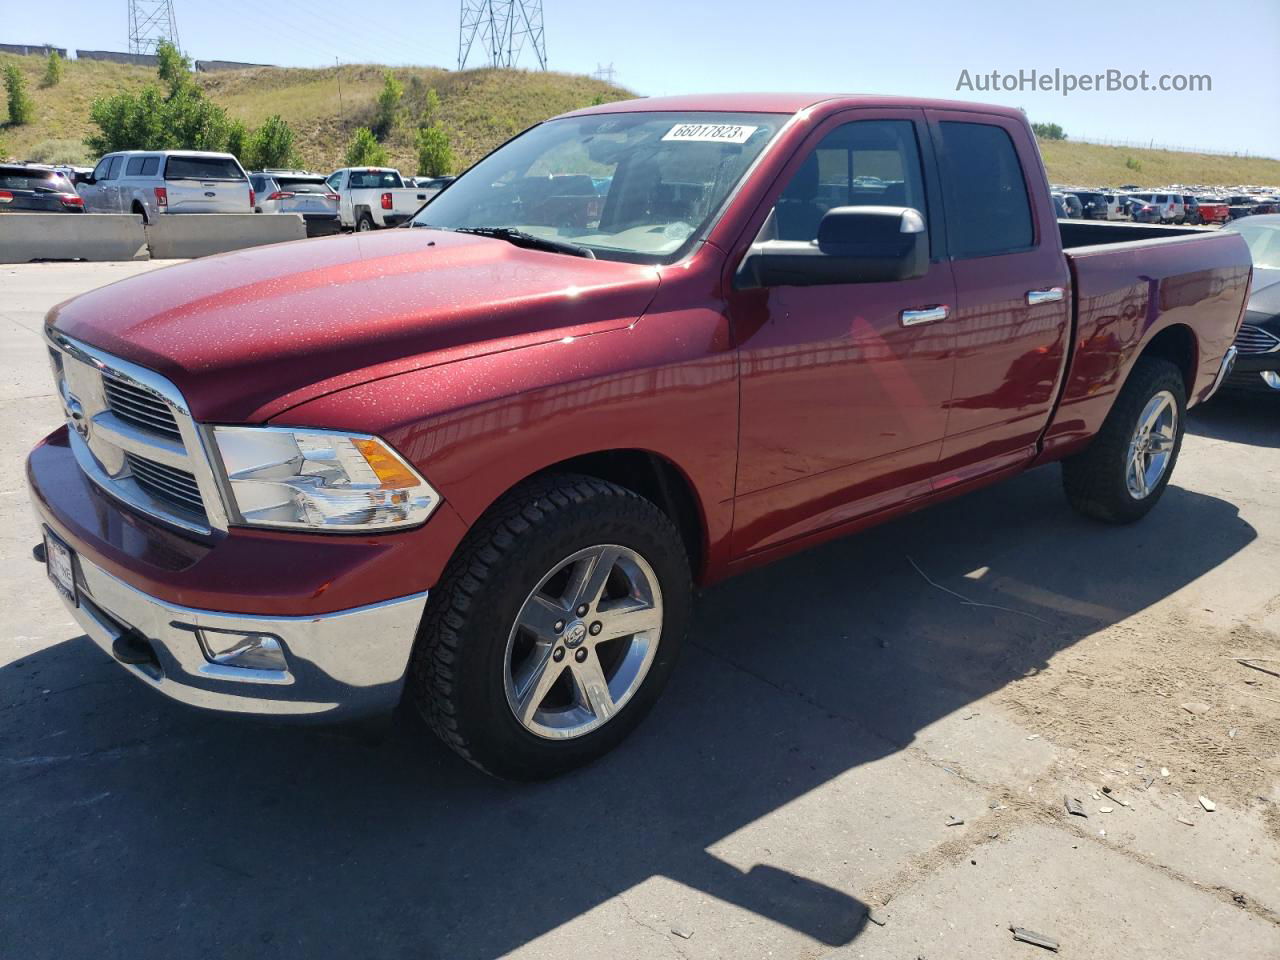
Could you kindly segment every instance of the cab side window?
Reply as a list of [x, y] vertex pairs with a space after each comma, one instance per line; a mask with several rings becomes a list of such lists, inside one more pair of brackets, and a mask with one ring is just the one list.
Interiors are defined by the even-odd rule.
[[112, 158], [108, 157], [101, 159], [93, 171], [91, 176], [95, 181], [105, 179]]
[[118, 155], [110, 158], [105, 174], [101, 179], [112, 180], [117, 179], [122, 165], [123, 158]]
[[913, 123], [908, 120], [866, 120], [845, 124], [828, 133], [807, 158], [783, 191], [774, 208], [775, 239], [790, 241], [811, 241], [816, 239], [821, 218], [832, 208], [843, 206], [878, 205], [912, 207], [925, 217], [926, 207], [920, 156]]

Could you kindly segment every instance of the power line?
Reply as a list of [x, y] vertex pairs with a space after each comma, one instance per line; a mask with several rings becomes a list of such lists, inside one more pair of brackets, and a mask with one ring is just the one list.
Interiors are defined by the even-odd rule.
[[515, 68], [526, 43], [530, 46], [540, 69], [546, 70], [547, 66], [542, 0], [461, 0], [459, 30], [458, 70], [464, 69], [478, 38], [485, 66]]

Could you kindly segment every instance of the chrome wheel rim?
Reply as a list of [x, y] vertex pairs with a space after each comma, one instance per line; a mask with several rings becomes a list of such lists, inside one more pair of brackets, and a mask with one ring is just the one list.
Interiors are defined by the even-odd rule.
[[1176, 400], [1169, 391], [1160, 391], [1149, 400], [1142, 413], [1128, 447], [1126, 474], [1126, 485], [1131, 496], [1138, 500], [1145, 499], [1157, 486], [1168, 469], [1177, 438], [1178, 416]]
[[504, 681], [507, 702], [518, 722], [527, 730], [543, 738], [564, 740], [580, 737], [601, 727], [620, 711], [639, 689], [652, 665], [661, 636], [663, 609], [661, 590], [651, 565], [635, 551], [619, 545], [598, 545], [578, 551], [554, 566], [528, 595], [517, 616], [506, 643]]

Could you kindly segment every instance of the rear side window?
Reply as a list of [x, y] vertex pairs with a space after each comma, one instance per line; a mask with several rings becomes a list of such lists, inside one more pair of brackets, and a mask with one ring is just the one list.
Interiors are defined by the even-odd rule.
[[236, 161], [232, 158], [185, 156], [169, 156], [166, 164], [165, 173], [165, 180], [244, 180], [245, 176]]
[[1030, 205], [1022, 169], [1012, 140], [1003, 128], [991, 124], [946, 121], [939, 123], [943, 148], [942, 181], [947, 213], [947, 231], [952, 258], [963, 259], [997, 255], [1026, 250], [1032, 247], [1034, 234]]
[[810, 241], [815, 239], [823, 216], [831, 209], [839, 206], [880, 205], [913, 207], [925, 217], [926, 207], [920, 158], [913, 125], [910, 120], [868, 120], [844, 124], [825, 136], [793, 176], [774, 206], [774, 217], [777, 239], [789, 241]]
[[128, 160], [126, 171], [126, 176], [153, 176], [158, 172], [159, 157], [133, 157]]

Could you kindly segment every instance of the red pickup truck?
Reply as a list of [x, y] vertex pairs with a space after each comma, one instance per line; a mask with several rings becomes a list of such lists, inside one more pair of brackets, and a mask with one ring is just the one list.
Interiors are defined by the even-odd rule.
[[1014, 109], [899, 98], [783, 94], [646, 99], [594, 107], [537, 125], [480, 161], [397, 230], [255, 248], [163, 269], [99, 289], [52, 309], [45, 334], [67, 420], [30, 454], [27, 474], [44, 541], [34, 549], [85, 632], [140, 679], [173, 698], [218, 711], [337, 718], [411, 703], [454, 750], [488, 772], [515, 779], [547, 776], [593, 759], [619, 742], [651, 707], [672, 670], [688, 623], [693, 587], [1052, 461], [1061, 461], [1067, 497], [1083, 514], [1113, 522], [1136, 521], [1159, 500], [1177, 460], [1188, 407], [1209, 398], [1229, 371], [1251, 272], [1248, 248], [1235, 233], [1056, 220], [1033, 134]]

